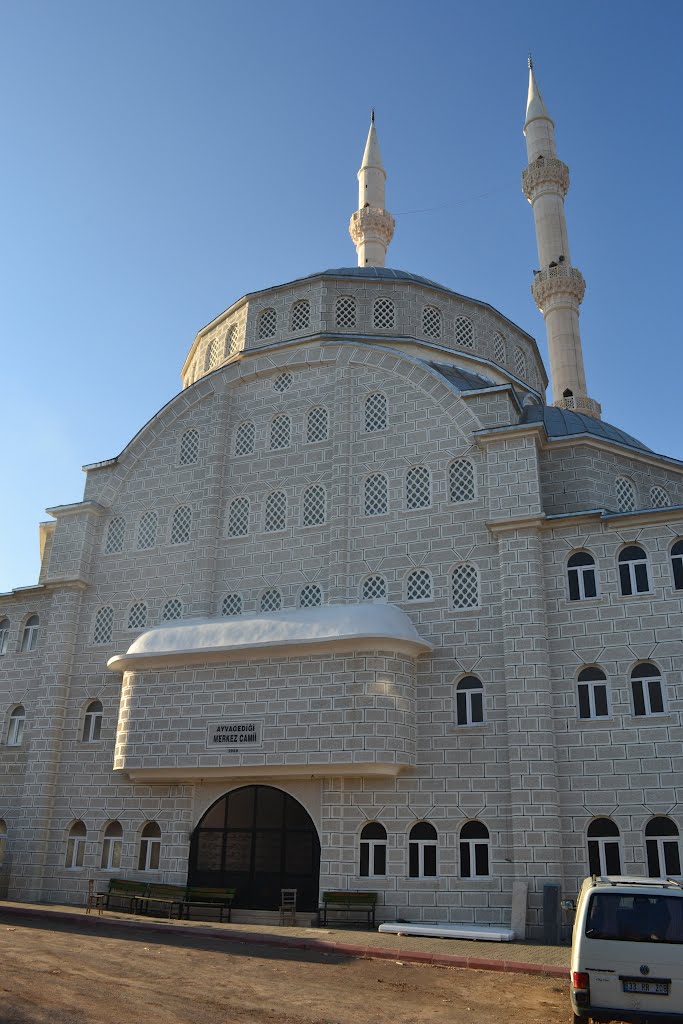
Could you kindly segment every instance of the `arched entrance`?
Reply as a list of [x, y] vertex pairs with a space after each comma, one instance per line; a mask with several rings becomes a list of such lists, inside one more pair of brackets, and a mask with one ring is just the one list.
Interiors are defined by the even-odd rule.
[[239, 908], [274, 910], [279, 906], [281, 888], [297, 888], [297, 909], [316, 910], [318, 903], [320, 845], [315, 825], [304, 807], [296, 800], [281, 790], [268, 786], [247, 786], [230, 792], [214, 803], [203, 816], [192, 835], [188, 877], [188, 885], [236, 887], [234, 907]]

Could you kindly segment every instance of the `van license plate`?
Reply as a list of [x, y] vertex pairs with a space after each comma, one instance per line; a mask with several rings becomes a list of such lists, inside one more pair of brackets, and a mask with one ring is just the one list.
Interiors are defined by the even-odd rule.
[[669, 995], [669, 986], [667, 982], [644, 981], [639, 979], [623, 979], [623, 992], [630, 993], [664, 995]]

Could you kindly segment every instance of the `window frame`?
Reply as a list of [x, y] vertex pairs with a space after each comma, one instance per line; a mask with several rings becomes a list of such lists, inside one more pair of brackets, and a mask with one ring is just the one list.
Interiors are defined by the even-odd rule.
[[[375, 390], [368, 393], [365, 397], [363, 403], [363, 433], [374, 434], [387, 430], [389, 426], [388, 407], [388, 402], [386, 394], [380, 390]], [[368, 406], [371, 401], [376, 399], [381, 401], [383, 408], [382, 413], [383, 421], [381, 426], [369, 426], [369, 413]], [[379, 418], [379, 414], [373, 410], [369, 410], [372, 417]]]
[[[367, 474], [363, 479], [363, 489], [362, 494], [363, 498], [362, 505], [362, 515], [367, 518], [371, 518], [375, 519], [390, 514], [389, 497], [389, 482], [386, 474], [380, 471]], [[375, 479], [379, 480], [383, 480], [385, 497], [384, 508], [379, 511], [368, 511], [368, 503], [369, 499], [368, 492], [368, 488], [370, 481]]]
[[[119, 821], [110, 821], [105, 828], [102, 837], [102, 849], [100, 869], [116, 872], [120, 871], [122, 866], [123, 838], [123, 829]], [[118, 829], [118, 832], [112, 832], [113, 829]]]
[[20, 653], [33, 653], [37, 649], [40, 624], [40, 619], [37, 613], [31, 613], [26, 619], [23, 627], [21, 636]]
[[[471, 503], [477, 500], [478, 496], [476, 464], [469, 456], [459, 456], [449, 462], [447, 470], [448, 494], [448, 500], [449, 504], [460, 506]], [[460, 465], [466, 465], [471, 475], [472, 492], [472, 496], [460, 499], [454, 496], [453, 475], [454, 467]]]
[[[481, 572], [478, 564], [472, 561], [465, 561], [452, 566], [449, 572], [448, 577], [449, 592], [448, 596], [449, 604], [449, 609], [454, 612], [465, 613], [481, 610], [482, 606], [481, 579]], [[454, 583], [457, 572], [464, 573], [463, 571], [473, 569], [476, 583], [476, 602], [473, 604], [456, 604], [455, 600]]]
[[[387, 878], [387, 858], [388, 840], [386, 828], [379, 822], [373, 820], [365, 823], [359, 835], [359, 862], [358, 877], [365, 878]], [[374, 827], [384, 833], [383, 838], [371, 836], [364, 838], [364, 834]], [[383, 866], [383, 870], [378, 870], [378, 859], [382, 862], [379, 867]], [[363, 870], [366, 864], [368, 869]]]
[[[593, 600], [601, 596], [598, 586], [597, 563], [592, 553], [584, 549], [578, 549], [571, 552], [567, 559], [566, 567], [567, 597], [568, 601], [573, 602], [589, 600]], [[581, 556], [592, 559], [590, 563], [580, 564], [571, 566], [571, 560]], [[592, 586], [595, 594], [586, 594], [586, 578], [592, 577]], [[574, 588], [578, 596], [571, 596]], [[574, 579], [576, 586], [571, 585]]]
[[674, 591], [683, 590], [683, 538], [677, 538], [671, 546], [670, 553], [671, 567]]
[[[438, 877], [438, 832], [431, 822], [421, 820], [412, 824], [408, 839], [408, 877], [414, 879], [430, 879]], [[413, 838], [414, 834], [421, 826], [428, 826], [434, 833], [434, 837]], [[433, 849], [433, 870], [426, 870], [426, 866], [431, 869], [432, 864], [425, 865], [425, 852]], [[414, 861], [417, 870], [413, 871]], [[430, 852], [429, 859], [431, 860], [432, 856]]]
[[9, 617], [4, 616], [0, 622], [0, 657], [6, 655], [8, 650], [10, 634], [11, 624]]
[[[142, 872], [160, 871], [162, 833], [158, 822], [149, 820], [141, 829], [138, 849], [137, 870]], [[155, 827], [159, 835], [151, 831]]]
[[[581, 721], [603, 720], [612, 716], [609, 698], [609, 689], [606, 674], [603, 669], [596, 665], [585, 665], [580, 670], [577, 676], [577, 717]], [[603, 694], [605, 710], [604, 714], [598, 711], [598, 702], [596, 698], [596, 691], [604, 691]], [[587, 707], [589, 714], [583, 714], [581, 709]]]
[[[413, 511], [417, 512], [432, 508], [433, 504], [433, 483], [432, 474], [430, 468], [423, 464], [415, 464], [408, 467], [404, 476], [404, 494], [406, 511]], [[419, 484], [413, 484], [414, 493], [419, 488], [424, 489], [425, 479], [426, 483], [427, 500], [425, 504], [410, 504], [410, 499], [409, 490], [411, 474], [420, 478]]]
[[[623, 848], [621, 832], [617, 824], [610, 818], [606, 816], [600, 816], [593, 819], [588, 825], [586, 831], [586, 836], [588, 863], [588, 874], [609, 875], [619, 875], [623, 873]], [[608, 822], [616, 831], [616, 835], [609, 833], [602, 835], [590, 835], [591, 829], [600, 822]], [[607, 846], [615, 846], [618, 859], [618, 870], [611, 870], [608, 864], [607, 858], [614, 855], [614, 851], [608, 852]], [[597, 864], [597, 871], [592, 870]], [[593, 843], [593, 850], [590, 849]]]
[[[653, 878], [681, 878], [683, 874], [683, 852], [680, 833], [676, 824], [669, 815], [656, 815], [646, 824], [644, 832], [646, 852], [646, 861], [648, 877]], [[648, 835], [648, 831], [659, 821], [665, 821], [671, 826], [671, 830], [667, 832], [663, 831]], [[670, 847], [674, 847], [675, 855], [678, 862], [678, 871], [669, 871], [667, 865], [670, 855]], [[655, 858], [657, 862], [658, 872], [652, 873], [652, 863]], [[660, 871], [663, 865], [664, 870]]]
[[[87, 839], [87, 829], [83, 821], [79, 819], [70, 826], [67, 836], [67, 843], [65, 861], [65, 869], [72, 871], [80, 870], [84, 867]], [[77, 830], [81, 826], [83, 831]]]
[[[476, 726], [484, 725], [486, 720], [485, 707], [485, 690], [482, 680], [477, 676], [470, 673], [460, 678], [455, 687], [455, 723], [457, 727], [469, 728]], [[477, 709], [480, 717], [475, 718], [474, 697], [480, 698], [477, 703], [481, 706]], [[464, 684], [471, 680], [477, 682], [477, 686], [473, 685], [465, 686]], [[465, 700], [460, 700], [461, 695]]]
[[[228, 510], [226, 534], [227, 539], [237, 539], [249, 536], [249, 530], [251, 519], [251, 501], [247, 495], [237, 495], [231, 499], [228, 506]], [[244, 528], [236, 529], [233, 521], [233, 517], [237, 517], [237, 526], [243, 525]]]
[[[668, 714], [663, 677], [660, 669], [652, 661], [644, 661], [636, 664], [631, 670], [629, 677], [631, 689], [631, 695], [634, 717], [639, 719], [664, 716]], [[661, 710], [653, 710], [653, 692], [658, 696], [656, 703], [661, 704]], [[646, 674], [643, 670], [649, 666], [655, 671]], [[640, 701], [636, 697], [637, 685], [640, 690]], [[641, 703], [644, 709], [641, 713], [636, 709]]]
[[[414, 604], [430, 602], [435, 599], [434, 577], [430, 570], [420, 566], [416, 566], [405, 575], [404, 592], [404, 603]], [[409, 591], [412, 578], [418, 576], [423, 577], [427, 576], [429, 583], [429, 592], [428, 596], [422, 597], [409, 597]]]
[[[648, 553], [640, 544], [626, 544], [620, 551], [617, 557], [620, 597], [636, 597], [652, 593], [652, 584]], [[621, 556], [632, 549], [639, 550], [644, 554], [642, 558], [633, 558], [627, 559]], [[647, 587], [640, 589], [638, 569], [644, 566]], [[628, 591], [626, 588], [628, 579]]]
[[20, 703], [13, 707], [8, 716], [8, 722], [6, 734], [6, 746], [11, 747], [19, 747], [23, 746], [24, 739], [26, 728], [26, 710], [24, 705]]
[[81, 743], [94, 743], [101, 740], [101, 733], [103, 718], [103, 703], [98, 699], [94, 699], [89, 701], [85, 709], [83, 717], [83, 726], [81, 732]]
[[[193, 514], [192, 506], [188, 504], [182, 504], [175, 507], [172, 514], [169, 535], [169, 544], [173, 546], [182, 546], [191, 543], [193, 522], [194, 517]], [[183, 510], [187, 510], [189, 514], [187, 525], [184, 529], [187, 533], [183, 535], [183, 539], [173, 539], [176, 528], [176, 519]]]
[[[280, 489], [270, 491], [265, 497], [263, 516], [263, 532], [267, 534], [281, 533], [287, 530], [289, 505], [286, 491]], [[284, 502], [278, 516], [277, 523], [282, 525], [269, 525], [269, 515], [271, 523], [274, 521], [272, 517], [274, 513], [272, 508], [269, 508], [269, 503], [274, 501], [276, 496], [284, 498]]]
[[[492, 847], [490, 831], [486, 825], [478, 819], [470, 819], [461, 826], [458, 834], [459, 878], [466, 880], [479, 880], [491, 877]], [[480, 871], [479, 854], [483, 849], [487, 867], [485, 872]], [[468, 830], [473, 831], [486, 831], [486, 836], [474, 834], [470, 836], [466, 835]]]

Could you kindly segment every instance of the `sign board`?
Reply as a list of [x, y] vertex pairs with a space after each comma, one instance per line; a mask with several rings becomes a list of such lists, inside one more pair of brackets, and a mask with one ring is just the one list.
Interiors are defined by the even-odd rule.
[[219, 750], [240, 752], [262, 746], [262, 722], [257, 720], [224, 720], [209, 723], [207, 731], [207, 748], [211, 750]]

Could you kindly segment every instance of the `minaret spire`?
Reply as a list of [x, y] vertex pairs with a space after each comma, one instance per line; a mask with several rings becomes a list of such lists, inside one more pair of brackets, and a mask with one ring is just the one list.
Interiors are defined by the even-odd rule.
[[585, 292], [585, 281], [580, 271], [571, 265], [564, 206], [564, 199], [569, 187], [569, 168], [556, 156], [554, 123], [547, 110], [534, 73], [533, 62], [529, 54], [529, 83], [524, 131], [529, 162], [522, 176], [522, 188], [534, 212], [540, 271], [534, 271], [532, 294], [545, 319], [548, 342], [554, 405], [582, 412], [600, 418], [601, 406], [587, 395], [579, 325], [579, 308]]
[[359, 192], [359, 209], [351, 216], [349, 231], [356, 248], [359, 266], [370, 266], [381, 267], [385, 265], [386, 250], [393, 236], [395, 221], [385, 208], [385, 192], [386, 172], [383, 166], [375, 125], [375, 113], [372, 109], [371, 121], [361, 165], [358, 172]]

